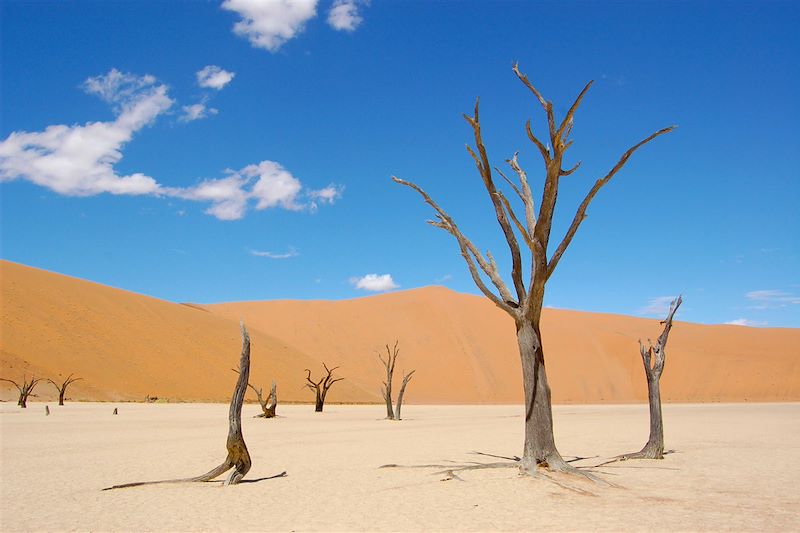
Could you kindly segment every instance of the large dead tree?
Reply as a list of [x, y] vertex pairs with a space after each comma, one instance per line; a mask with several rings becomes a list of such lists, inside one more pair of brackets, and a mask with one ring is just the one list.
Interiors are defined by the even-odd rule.
[[315, 412], [322, 412], [328, 391], [333, 384], [344, 379], [345, 378], [333, 378], [332, 376], [334, 371], [340, 367], [337, 366], [329, 369], [324, 362], [322, 363], [327, 375], [321, 378], [316, 382], [312, 380], [311, 370], [305, 369], [307, 373], [307, 382], [306, 387], [315, 392]]
[[28, 399], [31, 396], [36, 396], [32, 394], [34, 388], [42, 379], [36, 379], [33, 375], [29, 381], [25, 375], [21, 384], [9, 379], [0, 378], [0, 381], [5, 381], [14, 385], [17, 389], [19, 393], [18, 400], [18, 405], [22, 408], [26, 408]]
[[[578, 170], [581, 162], [564, 169], [565, 156], [572, 143], [570, 139], [575, 113], [593, 82], [588, 82], [560, 121], [556, 120], [553, 104], [545, 99], [524, 74], [514, 64], [513, 72], [533, 95], [545, 113], [549, 138], [544, 142], [536, 136], [529, 119], [524, 127], [527, 135], [540, 154], [544, 164], [544, 183], [538, 211], [526, 172], [520, 164], [516, 153], [506, 161], [518, 179], [516, 183], [491, 164], [482, 138], [478, 98], [473, 116], [463, 115], [473, 130], [475, 149], [467, 145], [467, 150], [475, 163], [511, 255], [511, 287], [502, 279], [493, 255], [487, 251], [485, 255], [462, 233], [454, 220], [419, 185], [394, 177], [394, 181], [415, 190], [436, 213], [436, 219], [428, 221], [433, 226], [444, 230], [455, 238], [474, 282], [485, 296], [514, 319], [521, 358], [526, 409], [525, 416], [525, 442], [520, 467], [523, 472], [535, 473], [540, 466], [555, 471], [577, 471], [562, 458], [554, 443], [550, 387], [547, 380], [540, 325], [546, 283], [551, 276], [586, 216], [588, 206], [602, 187], [608, 183], [627, 162], [636, 150], [656, 138], [673, 130], [674, 126], [656, 131], [625, 151], [613, 168], [595, 182], [581, 203], [560, 243], [552, 249], [550, 239], [560, 180]], [[496, 185], [493, 170], [507, 182], [524, 207], [521, 217], [515, 212], [508, 198]], [[525, 275], [520, 242], [530, 253], [529, 274]], [[484, 280], [484, 275], [495, 288], [491, 290]]]
[[386, 404], [387, 412], [387, 420], [400, 420], [400, 412], [405, 389], [415, 370], [410, 371], [408, 374], [404, 375], [400, 391], [398, 395], [396, 414], [393, 408], [392, 390], [393, 384], [393, 375], [397, 358], [400, 354], [398, 344], [397, 340], [391, 350], [388, 344], [386, 346], [387, 357], [385, 360], [379, 353], [378, 356], [386, 371], [386, 380], [382, 382], [382, 394]]
[[84, 378], [72, 378], [73, 374], [71, 374], [60, 384], [51, 379], [46, 380], [54, 385], [58, 391], [59, 395], [59, 400], [58, 405], [63, 407], [64, 403], [66, 390], [69, 385], [79, 380], [81, 380]]
[[639, 340], [639, 346], [647, 380], [650, 423], [650, 431], [649, 438], [643, 449], [636, 453], [620, 456], [619, 460], [636, 459], [663, 459], [664, 448], [663, 427], [663, 421], [661, 409], [660, 388], [660, 379], [663, 372], [665, 361], [665, 349], [675, 313], [683, 301], [680, 295], [676, 300], [672, 300], [666, 319], [660, 323], [665, 326], [655, 345], [648, 338], [648, 347]]
[[[250, 367], [250, 338], [244, 323], [241, 324], [242, 346], [239, 374], [231, 401], [228, 418], [229, 424], [229, 431], [226, 443], [227, 455], [223, 463], [205, 474], [191, 478], [174, 479], [168, 480], [130, 483], [112, 486], [102, 490], [107, 490], [153, 484], [191, 482], [205, 482], [210, 481], [231, 469], [223, 485], [238, 484], [251, 467], [251, 459], [243, 437], [241, 425], [241, 411], [248, 382]], [[287, 474], [283, 472], [273, 477], [281, 477]]]

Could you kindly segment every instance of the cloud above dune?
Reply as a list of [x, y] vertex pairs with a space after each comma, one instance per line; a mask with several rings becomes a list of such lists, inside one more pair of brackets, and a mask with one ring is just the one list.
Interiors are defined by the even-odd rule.
[[669, 312], [671, 302], [677, 298], [677, 296], [658, 296], [650, 299], [646, 305], [639, 309], [639, 314], [646, 315], [654, 315], [658, 316], [665, 315]]
[[374, 292], [383, 292], [399, 288], [400, 286], [393, 281], [391, 274], [385, 274], [381, 275], [375, 274], [368, 274], [361, 277], [351, 277], [349, 281], [351, 285], [358, 289]]
[[725, 322], [723, 323], [726, 325], [747, 326], [752, 327], [766, 326], [768, 322], [764, 321], [755, 321], [744, 318], [737, 319]]
[[745, 298], [753, 303], [749, 308], [756, 309], [770, 309], [790, 306], [791, 305], [800, 305], [800, 296], [780, 290], [771, 289], [767, 290], [758, 290], [747, 292]]
[[250, 250], [250, 254], [257, 257], [265, 257], [265, 258], [281, 260], [296, 257], [300, 255], [295, 248], [291, 247], [285, 252], [279, 253], [268, 251]]
[[[168, 87], [150, 75], [139, 76], [111, 69], [107, 74], [89, 78], [81, 85], [85, 91], [112, 105], [115, 115], [114, 120], [103, 122], [88, 122], [82, 125], [52, 125], [39, 132], [14, 131], [0, 143], [0, 181], [26, 180], [65, 196], [92, 196], [106, 193], [117, 195], [144, 195], [210, 203], [207, 213], [221, 220], [236, 220], [242, 218], [251, 206], [256, 210], [279, 208], [294, 211], [315, 211], [319, 203], [331, 205], [341, 196], [342, 187], [334, 185], [318, 190], [304, 188], [301, 182], [279, 163], [268, 160], [246, 166], [237, 171], [227, 171], [224, 178], [204, 180], [191, 187], [172, 187], [158, 182], [155, 178], [140, 172], [119, 174], [114, 166], [123, 159], [123, 149], [134, 137], [173, 106], [174, 101], [168, 94]], [[183, 113], [178, 120], [184, 122], [196, 120], [217, 112], [203, 103], [183, 107]]]
[[113, 69], [106, 74], [88, 79], [83, 84], [84, 91], [114, 105], [116, 119], [106, 122], [88, 122], [83, 125], [52, 125], [39, 132], [13, 132], [0, 145], [0, 181], [24, 179], [63, 195], [72, 196], [89, 196], [103, 193], [133, 195], [161, 195], [161, 187], [155, 179], [142, 173], [118, 174], [113, 167], [123, 158], [122, 149], [140, 130], [154, 122], [157, 117], [169, 109], [175, 103], [168, 95], [167, 85], [157, 83], [153, 75], [137, 76]]

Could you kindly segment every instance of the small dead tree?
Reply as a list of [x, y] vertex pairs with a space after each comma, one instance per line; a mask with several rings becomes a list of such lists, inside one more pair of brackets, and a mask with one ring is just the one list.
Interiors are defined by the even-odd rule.
[[382, 394], [386, 404], [387, 412], [386, 420], [400, 420], [400, 412], [405, 389], [415, 370], [413, 370], [403, 377], [402, 385], [398, 397], [396, 414], [393, 408], [392, 397], [393, 375], [396, 363], [396, 360], [399, 355], [398, 341], [397, 340], [391, 350], [388, 344], [386, 346], [387, 357], [385, 360], [379, 353], [378, 356], [386, 371], [386, 379], [382, 384]]
[[[262, 414], [257, 415], [253, 418], [272, 418], [276, 416], [277, 397], [276, 390], [276, 383], [274, 379], [271, 385], [271, 389], [266, 401], [263, 398], [263, 388], [257, 388], [248, 382], [247, 385], [256, 394], [258, 402], [262, 409]], [[234, 369], [231, 370], [237, 373], [239, 372]]]
[[37, 396], [32, 394], [34, 388], [42, 379], [36, 379], [33, 375], [29, 382], [25, 375], [21, 385], [11, 379], [0, 378], [0, 381], [5, 381], [14, 385], [17, 389], [19, 393], [18, 404], [21, 408], [26, 408], [28, 399], [31, 396]]
[[[442, 229], [454, 237], [475, 284], [485, 296], [514, 319], [522, 367], [525, 402], [525, 442], [520, 464], [521, 472], [535, 474], [541, 466], [552, 471], [579, 472], [562, 458], [554, 442], [550, 386], [546, 374], [540, 325], [546, 284], [585, 218], [588, 206], [602, 187], [606, 185], [628, 161], [635, 151], [656, 138], [673, 130], [674, 126], [656, 131], [625, 151], [613, 168], [595, 182], [579, 206], [561, 242], [551, 251], [550, 240], [560, 181], [578, 170], [581, 162], [564, 169], [566, 153], [573, 143], [570, 137], [574, 123], [574, 115], [593, 82], [586, 84], [560, 122], [556, 121], [553, 104], [547, 101], [515, 64], [512, 71], [531, 93], [546, 115], [548, 136], [544, 143], [535, 135], [529, 119], [525, 126], [526, 133], [543, 160], [544, 183], [540, 203], [536, 205], [526, 172], [519, 163], [517, 152], [506, 161], [519, 179], [516, 183], [491, 164], [483, 142], [479, 112], [479, 98], [476, 102], [473, 116], [464, 115], [474, 134], [475, 149], [467, 145], [467, 151], [474, 161], [511, 255], [511, 288], [506, 284], [491, 253], [483, 254], [461, 231], [454, 220], [418, 185], [392, 176], [393, 181], [415, 190], [435, 212], [436, 219], [428, 221], [434, 227]], [[522, 216], [518, 216], [505, 194], [496, 187], [495, 176], [500, 175], [509, 185], [524, 207]], [[524, 272], [520, 241], [529, 255], [529, 273]], [[484, 281], [485, 277], [492, 283], [493, 289]]]
[[333, 379], [332, 375], [335, 370], [339, 368], [338, 366], [329, 369], [323, 361], [323, 366], [328, 374], [316, 382], [312, 380], [311, 370], [307, 369], [304, 370], [308, 373], [306, 378], [308, 382], [306, 385], [309, 389], [315, 392], [315, 412], [322, 412], [328, 391], [333, 384], [344, 379], [342, 377]]
[[60, 385], [56, 382], [51, 379], [46, 380], [54, 385], [58, 391], [59, 395], [59, 400], [58, 405], [63, 407], [64, 403], [66, 390], [69, 385], [79, 380], [81, 380], [84, 378], [73, 378], [71, 373]]
[[[228, 418], [229, 424], [229, 431], [226, 443], [227, 456], [224, 462], [207, 473], [196, 477], [179, 479], [121, 484], [103, 489], [107, 490], [145, 485], [168, 483], [193, 482], [207, 482], [232, 469], [224, 482], [224, 485], [238, 484], [251, 467], [251, 459], [243, 437], [241, 426], [241, 412], [248, 381], [250, 368], [250, 338], [244, 323], [241, 323], [242, 347], [239, 374], [231, 401]], [[284, 477], [287, 472], [283, 472], [274, 477]]]
[[660, 393], [660, 379], [663, 372], [665, 361], [665, 349], [675, 313], [683, 301], [680, 295], [676, 300], [672, 301], [666, 319], [660, 323], [665, 326], [655, 345], [648, 339], [648, 348], [639, 340], [639, 346], [647, 380], [650, 422], [650, 430], [649, 439], [641, 451], [635, 453], [619, 456], [618, 460], [639, 459], [663, 459], [664, 448], [663, 427]]

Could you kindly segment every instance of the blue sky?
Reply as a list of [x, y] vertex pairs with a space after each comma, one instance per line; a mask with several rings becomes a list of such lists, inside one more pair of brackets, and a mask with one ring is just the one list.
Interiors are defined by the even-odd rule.
[[583, 161], [581, 169], [562, 181], [552, 241], [557, 243], [586, 192], [634, 142], [671, 123], [680, 128], [644, 147], [595, 199], [584, 223], [548, 285], [547, 306], [655, 317], [665, 312], [665, 298], [683, 292], [682, 320], [800, 328], [800, 137], [797, 133], [800, 41], [795, 26], [800, 8], [792, 2], [421, 2], [278, 0], [263, 3], [232, 0], [199, 2], [1, 2], [0, 159], [3, 258], [174, 301], [209, 302], [272, 299], [338, 299], [436, 284], [477, 294], [452, 237], [423, 223], [432, 213], [413, 192], [390, 182], [392, 174], [419, 183], [446, 209], [482, 250], [491, 249], [504, 273], [509, 267], [507, 249], [464, 143], [471, 142], [471, 129], [461, 117], [480, 95], [484, 138], [493, 164], [499, 165], [516, 150], [534, 185], [541, 186], [541, 159], [522, 128], [529, 117], [541, 129], [542, 111], [510, 69], [515, 60], [562, 115], [588, 79], [596, 80], [576, 116], [570, 162]]

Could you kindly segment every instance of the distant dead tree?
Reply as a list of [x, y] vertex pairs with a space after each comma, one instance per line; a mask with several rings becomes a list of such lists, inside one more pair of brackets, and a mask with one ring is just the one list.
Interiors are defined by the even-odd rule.
[[47, 405], [45, 405], [45, 412], [46, 416], [49, 416], [50, 414], [49, 406]]
[[308, 373], [306, 378], [308, 382], [306, 385], [310, 390], [314, 391], [316, 396], [315, 401], [315, 412], [322, 412], [328, 391], [333, 384], [344, 379], [345, 378], [333, 378], [332, 375], [335, 370], [339, 368], [338, 366], [329, 369], [323, 361], [323, 366], [328, 374], [316, 382], [312, 380], [312, 374], [310, 369], [304, 369]]
[[[473, 116], [463, 115], [473, 130], [476, 149], [466, 146], [480, 175], [511, 256], [511, 290], [501, 276], [494, 258], [488, 251], [485, 255], [461, 232], [454, 220], [418, 185], [392, 176], [393, 181], [416, 191], [435, 212], [436, 218], [428, 223], [447, 232], [455, 238], [475, 284], [486, 297], [514, 319], [522, 364], [525, 399], [525, 442], [520, 464], [521, 471], [533, 474], [541, 467], [554, 471], [579, 472], [562, 458], [554, 443], [550, 387], [546, 374], [540, 325], [546, 284], [586, 216], [588, 206], [600, 189], [609, 182], [626, 163], [636, 150], [656, 138], [673, 130], [674, 126], [656, 131], [624, 152], [613, 168], [595, 182], [579, 206], [561, 242], [550, 252], [550, 237], [561, 178], [573, 174], [580, 166], [580, 161], [570, 168], [563, 168], [566, 151], [573, 145], [570, 136], [574, 122], [574, 115], [592, 82], [586, 84], [560, 122], [556, 121], [553, 104], [545, 99], [515, 64], [513, 68], [514, 73], [533, 95], [546, 114], [549, 137], [544, 143], [535, 135], [529, 119], [524, 127], [527, 135], [543, 159], [545, 179], [538, 214], [526, 171], [521, 166], [516, 152], [507, 162], [518, 178], [517, 184], [491, 164], [482, 138], [478, 98]], [[496, 187], [494, 170], [509, 184], [524, 208], [523, 216], [518, 216], [507, 197]], [[530, 253], [529, 274], [525, 275], [519, 239]], [[482, 276], [486, 276], [497, 291], [488, 287]]]
[[54, 385], [57, 389], [59, 393], [59, 400], [58, 405], [63, 407], [64, 403], [66, 390], [68, 386], [76, 381], [84, 379], [82, 378], [73, 378], [71, 373], [67, 378], [67, 379], [63, 381], [61, 385], [51, 379], [46, 380]]
[[0, 381], [5, 381], [14, 385], [19, 390], [18, 405], [22, 408], [27, 408], [27, 401], [30, 396], [36, 396], [32, 394], [34, 388], [42, 379], [36, 379], [33, 375], [29, 382], [25, 375], [21, 385], [10, 379], [0, 378]]
[[[264, 418], [272, 418], [276, 416], [277, 397], [276, 390], [276, 381], [273, 379], [270, 392], [266, 400], [263, 399], [263, 389], [257, 388], [248, 382], [247, 386], [255, 392], [258, 402], [262, 409], [262, 414], [256, 416], [255, 418], [263, 417]], [[232, 369], [234, 372], [238, 373], [238, 370]]]
[[386, 371], [386, 379], [382, 384], [382, 394], [386, 404], [387, 412], [387, 419], [392, 420], [400, 420], [400, 415], [405, 389], [415, 370], [410, 371], [408, 374], [404, 375], [400, 391], [398, 395], [396, 414], [393, 408], [392, 401], [392, 393], [393, 375], [397, 358], [399, 355], [398, 341], [396, 341], [392, 349], [386, 344], [387, 359], [384, 359], [379, 352], [378, 356]]
[[643, 449], [638, 452], [619, 456], [618, 460], [639, 459], [663, 459], [664, 448], [663, 427], [660, 393], [660, 378], [663, 372], [665, 361], [665, 349], [675, 313], [682, 302], [682, 297], [678, 295], [678, 298], [672, 301], [666, 319], [660, 323], [665, 326], [655, 345], [648, 339], [647, 349], [640, 339], [639, 346], [647, 380], [650, 422], [650, 431], [649, 438]]
[[[222, 464], [203, 475], [191, 478], [144, 482], [138, 482], [116, 485], [102, 490], [107, 490], [152, 484], [190, 482], [207, 482], [219, 476], [229, 470], [233, 469], [224, 481], [224, 485], [238, 484], [251, 467], [251, 459], [243, 437], [241, 426], [241, 412], [248, 381], [250, 368], [250, 338], [244, 323], [241, 323], [242, 347], [239, 374], [231, 401], [228, 418], [229, 424], [229, 431], [226, 444], [227, 456]], [[284, 477], [287, 472], [283, 472], [274, 477]]]

